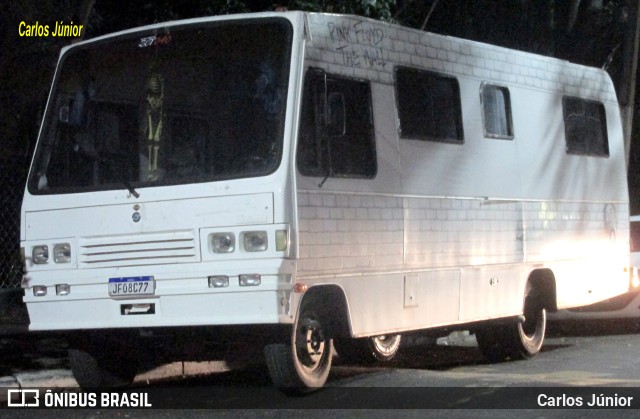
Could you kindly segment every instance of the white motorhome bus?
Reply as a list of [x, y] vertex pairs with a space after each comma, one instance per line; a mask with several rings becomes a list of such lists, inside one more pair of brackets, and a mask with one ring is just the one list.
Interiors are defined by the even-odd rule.
[[629, 291], [628, 199], [621, 122], [615, 91], [606, 72], [546, 57], [400, 27], [359, 17], [290, 12], [213, 17], [158, 24], [77, 43], [62, 50], [24, 197], [20, 243], [26, 256], [25, 295], [32, 330], [67, 330], [71, 340], [69, 354], [73, 373], [82, 387], [131, 383], [138, 363], [153, 344], [141, 348], [140, 340], [158, 335], [171, 336], [162, 342], [191, 352], [192, 346], [241, 340], [263, 349], [271, 377], [277, 386], [305, 389], [325, 384], [335, 351], [349, 360], [361, 357], [392, 358], [404, 333], [442, 328], [472, 329], [484, 354], [492, 361], [535, 356], [543, 344], [547, 311], [593, 303]]

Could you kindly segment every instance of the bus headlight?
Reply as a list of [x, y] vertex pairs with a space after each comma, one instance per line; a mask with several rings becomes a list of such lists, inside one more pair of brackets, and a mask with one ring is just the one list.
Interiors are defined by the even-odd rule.
[[243, 233], [243, 246], [245, 251], [250, 252], [254, 252], [263, 251], [267, 250], [268, 246], [267, 231], [250, 231]]
[[57, 284], [56, 286], [55, 284], [56, 295], [61, 296], [69, 295], [70, 293], [70, 285], [68, 284]]
[[232, 253], [235, 249], [235, 237], [233, 233], [227, 232], [221, 233], [215, 233], [211, 234], [210, 238], [211, 244], [211, 248], [214, 253]]
[[261, 275], [259, 274], [243, 274], [239, 275], [239, 285], [242, 286], [257, 286], [261, 284]]
[[32, 260], [34, 264], [44, 264], [48, 263], [49, 252], [48, 251], [48, 246], [46, 245], [37, 245], [39, 246], [34, 246], [32, 249]]
[[71, 258], [71, 248], [69, 243], [61, 243], [54, 245], [53, 251], [53, 258], [55, 263], [66, 263], [70, 262]]
[[227, 287], [229, 286], [229, 277], [225, 275], [217, 275], [213, 276], [209, 276], [208, 279], [208, 284], [210, 288], [214, 288]]

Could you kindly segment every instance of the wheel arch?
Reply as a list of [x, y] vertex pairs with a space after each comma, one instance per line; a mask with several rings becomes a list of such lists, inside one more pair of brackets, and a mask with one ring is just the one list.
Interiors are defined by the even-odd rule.
[[534, 269], [529, 275], [527, 282], [534, 289], [541, 300], [543, 307], [550, 312], [555, 312], [558, 310], [557, 303], [556, 281], [555, 276], [552, 270], [548, 268]]
[[346, 294], [342, 288], [336, 284], [324, 284], [310, 287], [302, 296], [299, 301], [298, 308], [298, 314], [303, 303], [309, 303], [313, 304], [323, 317], [328, 320], [329, 329], [332, 335], [336, 337], [351, 337], [351, 320], [349, 306]]

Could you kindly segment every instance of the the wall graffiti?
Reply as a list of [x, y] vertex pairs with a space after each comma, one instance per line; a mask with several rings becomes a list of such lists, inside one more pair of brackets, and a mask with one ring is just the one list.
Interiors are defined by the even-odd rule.
[[386, 65], [386, 61], [382, 47], [385, 37], [383, 29], [370, 26], [363, 22], [357, 22], [349, 23], [345, 22], [337, 23], [328, 21], [327, 26], [331, 43], [342, 56], [342, 64], [351, 67], [359, 67], [382, 68]]

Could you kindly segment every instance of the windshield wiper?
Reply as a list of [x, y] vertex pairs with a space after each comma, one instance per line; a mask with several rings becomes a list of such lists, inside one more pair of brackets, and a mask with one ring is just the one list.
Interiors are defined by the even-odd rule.
[[120, 182], [129, 192], [133, 197], [138, 198], [140, 197], [139, 193], [135, 189], [130, 182], [126, 179], [124, 171], [121, 171], [116, 168], [111, 158], [100, 156], [95, 157], [101, 162], [106, 164], [111, 171], [115, 174], [116, 180]]
[[122, 183], [127, 189], [133, 197], [138, 198], [139, 198], [140, 195], [139, 194], [131, 184], [130, 182], [124, 179], [121, 180]]
[[135, 189], [131, 183], [127, 180], [123, 171], [117, 170], [113, 163], [110, 159], [101, 156], [100, 160], [105, 163], [106, 163], [109, 168], [112, 172], [116, 174], [117, 180], [123, 185], [124, 185], [131, 195], [136, 198], [140, 198], [140, 195]]
[[322, 188], [325, 182], [327, 181], [331, 174], [331, 170], [330, 169], [326, 172], [325, 176], [318, 186], [320, 188]]
[[110, 170], [116, 175], [118, 182], [125, 186], [125, 187], [133, 197], [138, 198], [141, 196], [135, 189], [131, 183], [125, 178], [125, 174], [121, 171], [117, 170], [112, 160], [106, 157], [96, 155], [92, 153], [87, 152], [81, 146], [75, 145], [74, 150], [78, 153], [95, 161], [106, 164]]

